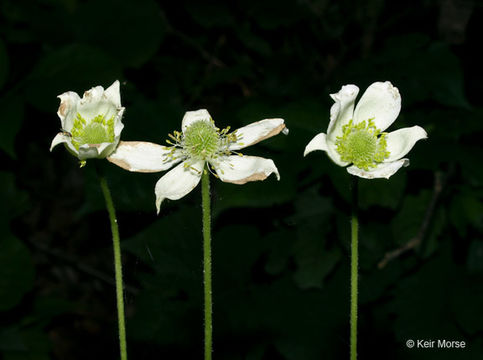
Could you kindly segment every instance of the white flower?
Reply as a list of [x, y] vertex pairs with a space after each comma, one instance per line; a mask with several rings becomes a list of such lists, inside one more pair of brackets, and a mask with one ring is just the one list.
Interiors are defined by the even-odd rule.
[[91, 158], [104, 158], [113, 152], [119, 142], [121, 132], [124, 126], [121, 121], [123, 112], [125, 108], [121, 106], [120, 92], [119, 87], [119, 81], [116, 80], [110, 87], [104, 90], [102, 86], [98, 86], [86, 91], [81, 99], [77, 93], [70, 91], [59, 95], [61, 102], [57, 113], [61, 121], [61, 132], [56, 135], [52, 142], [50, 152], [57, 144], [64, 143], [68, 150], [81, 160], [81, 166], [85, 165], [85, 160]]
[[236, 151], [278, 134], [282, 131], [288, 133], [283, 119], [267, 119], [256, 122], [229, 133], [229, 127], [222, 130], [217, 128], [207, 110], [187, 111], [182, 121], [182, 132], [176, 131], [168, 136], [172, 139], [167, 141], [171, 146], [163, 146], [148, 142], [122, 141], [114, 153], [108, 157], [109, 161], [127, 170], [137, 172], [156, 172], [166, 170], [179, 164], [160, 178], [155, 187], [157, 213], [159, 213], [161, 202], [166, 198], [173, 200], [180, 199], [194, 189], [200, 180], [206, 164], [208, 169], [223, 181], [238, 184], [244, 184], [250, 181], [263, 180], [274, 172], [279, 180], [278, 170], [272, 160], [259, 157], [242, 155]]
[[315, 150], [325, 150], [333, 162], [342, 167], [353, 164], [346, 169], [350, 174], [368, 179], [379, 178], [388, 178], [403, 166], [409, 166], [409, 159], [403, 158], [412, 148], [418, 140], [428, 138], [425, 130], [419, 126], [404, 128], [388, 133], [383, 132], [396, 120], [401, 108], [401, 99], [398, 89], [387, 81], [373, 83], [362, 96], [354, 111], [354, 103], [359, 91], [358, 87], [354, 85], [344, 85], [339, 92], [330, 96], [335, 102], [330, 111], [330, 122], [328, 127], [327, 134], [321, 133], [314, 137], [305, 148], [304, 156]]

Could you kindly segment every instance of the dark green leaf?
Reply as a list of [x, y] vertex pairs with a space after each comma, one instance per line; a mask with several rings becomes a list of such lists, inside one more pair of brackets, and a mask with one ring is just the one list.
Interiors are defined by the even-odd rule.
[[0, 186], [3, 191], [0, 194], [0, 201], [3, 205], [0, 209], [0, 224], [6, 228], [8, 225], [9, 220], [18, 215], [25, 209], [28, 203], [28, 197], [27, 193], [18, 189], [15, 183], [15, 178], [13, 173], [5, 172], [0, 171]]
[[156, 2], [152, 0], [131, 0], [117, 1], [113, 0], [99, 1], [93, 0], [80, 4], [79, 9], [72, 21], [81, 40], [99, 47], [108, 53], [122, 65], [137, 67], [142, 65], [155, 54], [164, 36], [163, 19], [161, 15], [161, 10]]
[[50, 360], [51, 358], [49, 354], [51, 350], [51, 345], [48, 337], [41, 329], [31, 329], [27, 330], [20, 330], [10, 333], [10, 336], [15, 336], [9, 340], [19, 345], [19, 348], [11, 349], [11, 348], [3, 352], [3, 359], [8, 360]]
[[39, 61], [32, 72], [29, 77], [29, 81], [26, 87], [26, 99], [32, 104], [38, 108], [52, 114], [52, 121], [57, 121], [60, 127], [60, 121], [54, 113], [59, 104], [58, 95], [67, 91], [76, 91], [82, 96], [83, 92], [95, 86], [100, 85], [106, 88], [121, 76], [121, 69], [119, 64], [102, 50], [93, 46], [80, 44], [70, 44], [52, 52], [46, 54]]
[[[216, 186], [213, 186], [214, 197], [213, 212], [215, 217], [226, 209], [240, 207], [268, 207], [280, 204], [287, 200], [292, 198], [295, 194], [294, 183], [294, 179], [290, 177], [282, 177], [280, 182], [276, 181], [274, 174], [262, 182], [252, 182], [242, 185], [229, 184], [217, 181]], [[282, 173], [282, 168], [278, 170]]]
[[202, 26], [207, 28], [218, 27], [230, 27], [235, 25], [235, 20], [228, 7], [228, 3], [206, 1], [202, 2], [190, 2], [184, 5], [186, 9], [190, 15], [196, 22]]
[[318, 249], [311, 247], [301, 248], [300, 244], [296, 256], [297, 263], [299, 268], [294, 275], [294, 280], [301, 289], [316, 288], [321, 288], [323, 283], [324, 279], [339, 261], [342, 253], [337, 249], [330, 250]]
[[467, 262], [467, 266], [468, 270], [472, 273], [478, 273], [483, 274], [483, 241], [479, 240], [473, 240], [470, 245], [468, 251]]
[[466, 194], [457, 194], [453, 199], [450, 210], [450, 217], [451, 221], [461, 236], [466, 236], [468, 227], [472, 226], [479, 229], [483, 229], [483, 204], [480, 197], [473, 193], [468, 193]]
[[16, 156], [14, 147], [16, 136], [20, 129], [24, 118], [24, 104], [20, 97], [11, 95], [7, 95], [0, 99], [0, 148], [11, 156], [15, 158]]
[[379, 206], [394, 209], [397, 207], [403, 195], [406, 183], [406, 175], [404, 169], [394, 175], [389, 179], [371, 179], [373, 180], [362, 179], [359, 183], [359, 206], [363, 209], [367, 209], [373, 206]]
[[0, 240], [0, 247], [2, 250], [0, 253], [0, 264], [3, 264], [0, 268], [0, 311], [5, 311], [15, 306], [32, 287], [34, 278], [34, 268], [29, 250], [22, 242], [11, 235], [5, 235], [5, 229], [3, 232], [4, 236]]
[[1, 90], [6, 81], [8, 76], [9, 65], [8, 58], [7, 50], [4, 43], [2, 39], [0, 37], [0, 88]]

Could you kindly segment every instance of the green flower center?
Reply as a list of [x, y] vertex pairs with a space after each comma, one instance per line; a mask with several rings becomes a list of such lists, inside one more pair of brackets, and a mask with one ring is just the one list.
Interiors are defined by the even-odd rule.
[[229, 133], [230, 127], [225, 128], [221, 130], [216, 127], [212, 119], [209, 121], [201, 120], [195, 121], [186, 128], [184, 132], [174, 131], [166, 141], [170, 146], [164, 148], [170, 152], [166, 155], [169, 160], [174, 160], [179, 158], [183, 158], [185, 168], [190, 168], [197, 172], [200, 171], [191, 166], [200, 160], [207, 161], [209, 170], [217, 177], [216, 173], [210, 170], [210, 165], [216, 164], [220, 156], [227, 156], [233, 153], [243, 154], [229, 150], [230, 144], [237, 142], [237, 137], [236, 132]]
[[360, 169], [367, 170], [374, 167], [388, 157], [390, 153], [386, 150], [387, 146], [385, 137], [387, 134], [376, 128], [372, 118], [367, 121], [362, 121], [355, 125], [351, 119], [342, 129], [342, 136], [337, 137], [335, 144], [337, 151], [341, 156], [342, 160], [353, 164]]
[[72, 139], [72, 143], [78, 151], [80, 146], [87, 144], [89, 145], [94, 144], [99, 144], [105, 142], [113, 142], [115, 138], [114, 129], [114, 116], [107, 120], [103, 115], [98, 115], [88, 123], [78, 112], [71, 131]]
[[200, 120], [192, 123], [184, 132], [183, 145], [184, 150], [186, 151], [188, 156], [195, 159], [204, 160], [212, 158], [216, 154], [217, 154], [220, 148], [220, 136], [219, 129], [216, 128], [212, 122]]

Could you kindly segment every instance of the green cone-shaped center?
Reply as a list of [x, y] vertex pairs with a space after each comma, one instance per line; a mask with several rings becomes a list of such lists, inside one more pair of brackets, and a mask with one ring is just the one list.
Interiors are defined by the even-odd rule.
[[389, 153], [386, 149], [387, 145], [385, 139], [386, 133], [382, 133], [375, 126], [372, 119], [360, 122], [354, 125], [352, 120], [342, 128], [343, 132], [342, 136], [338, 137], [336, 141], [337, 151], [341, 155], [341, 160], [352, 163], [359, 168], [366, 170], [372, 168], [389, 156]]
[[88, 143], [89, 144], [97, 144], [109, 141], [109, 135], [107, 129], [100, 124], [96, 123], [91, 123], [84, 128], [84, 132], [79, 138], [84, 144]]
[[71, 131], [72, 139], [72, 143], [78, 150], [80, 146], [87, 144], [100, 144], [106, 142], [113, 142], [115, 137], [114, 130], [114, 117], [107, 119], [102, 115], [97, 116], [88, 122], [78, 113], [74, 121], [73, 127]]
[[184, 131], [184, 135], [183, 148], [187, 151], [189, 156], [196, 159], [204, 160], [209, 159], [218, 152], [220, 145], [220, 136], [218, 130], [212, 122], [200, 120], [193, 123]]

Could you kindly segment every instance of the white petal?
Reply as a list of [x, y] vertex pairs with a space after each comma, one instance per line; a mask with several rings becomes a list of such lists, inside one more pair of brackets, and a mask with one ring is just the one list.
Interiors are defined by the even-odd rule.
[[171, 158], [167, 156], [171, 151], [160, 145], [148, 142], [130, 141], [126, 142], [121, 140], [115, 152], [107, 158], [109, 161], [126, 170], [134, 172], [142, 172], [146, 173], [163, 171], [168, 169], [183, 159], [182, 157]]
[[342, 135], [342, 126], [349, 122], [353, 117], [354, 101], [358, 94], [359, 90], [357, 86], [348, 84], [342, 87], [338, 93], [330, 95], [335, 102], [332, 106], [330, 112], [330, 121], [327, 132], [328, 139], [335, 143], [337, 137]]
[[205, 162], [204, 161], [200, 161], [188, 167], [185, 167], [186, 162], [181, 163], [171, 170], [158, 180], [155, 187], [157, 213], [159, 213], [162, 201], [166, 198], [173, 200], [179, 199], [186, 195], [193, 190], [200, 181]]
[[125, 110], [124, 106], [120, 108], [118, 108], [118, 112], [114, 123], [114, 135], [117, 136], [115, 137], [120, 136], [121, 132], [124, 127], [124, 125], [122, 122], [122, 117]]
[[283, 119], [276, 118], [274, 119], [267, 119], [256, 122], [235, 130], [237, 138], [237, 142], [228, 146], [229, 150], [238, 150], [252, 145], [278, 134], [286, 128]]
[[103, 117], [109, 119], [112, 117], [116, 117], [120, 111], [114, 104], [106, 99], [101, 99], [98, 101], [90, 101], [84, 102], [81, 100], [77, 109], [79, 113], [87, 122], [88, 125], [92, 119], [99, 115], [105, 116]]
[[193, 122], [200, 121], [206, 121], [211, 123], [212, 119], [210, 115], [206, 109], [199, 109], [201, 110], [194, 111], [190, 111], [186, 112], [183, 118], [182, 123], [182, 131], [184, 132], [188, 126], [190, 126]]
[[404, 128], [391, 132], [386, 135], [387, 149], [390, 153], [389, 157], [383, 161], [385, 162], [391, 162], [400, 159], [406, 155], [412, 148], [418, 140], [425, 139], [427, 138], [427, 134], [425, 130], [419, 126], [414, 126], [410, 128]]
[[111, 102], [117, 107], [121, 107], [120, 87], [120, 83], [117, 79], [111, 86], [104, 91], [104, 97]]
[[61, 132], [62, 133], [58, 133], [54, 138], [51, 144], [50, 151], [52, 151], [54, 147], [61, 143], [63, 143], [67, 142], [71, 140], [71, 137]]
[[71, 151], [75, 153], [76, 154], [78, 154], [78, 152], [72, 144], [72, 140], [71, 136], [67, 135], [62, 132], [59, 132], [54, 138], [51, 144], [50, 151], [52, 151], [54, 147], [61, 143], [65, 143]]
[[340, 155], [338, 152], [335, 144], [327, 139], [326, 138], [327, 148], [327, 153], [329, 157], [333, 162], [339, 166], [344, 167], [350, 164], [350, 162], [347, 162], [342, 160]]
[[374, 168], [367, 171], [359, 168], [353, 165], [347, 168], [347, 171], [352, 175], [353, 175], [368, 179], [381, 178], [385, 178], [387, 179], [395, 173], [403, 166], [409, 166], [409, 159], [401, 159], [396, 161], [388, 163], [382, 163], [378, 165]]
[[349, 162], [342, 161], [338, 152], [337, 152], [335, 144], [328, 141], [325, 133], [320, 133], [313, 138], [306, 147], [304, 152], [304, 156], [313, 151], [318, 150], [322, 150], [327, 152], [327, 154], [332, 161], [338, 165], [343, 167], [349, 164]]
[[398, 89], [392, 85], [389, 81], [384, 82], [376, 82], [369, 86], [359, 101], [354, 112], [354, 122], [356, 123], [373, 119], [374, 122], [377, 128], [383, 131], [389, 127], [396, 120], [401, 108], [401, 98]]
[[117, 146], [119, 142], [119, 137], [112, 142], [104, 142], [100, 144], [97, 148], [98, 154], [99, 154], [98, 158], [105, 158], [110, 155], [115, 151]]
[[274, 163], [271, 159], [265, 159], [260, 157], [232, 155], [220, 158], [216, 164], [212, 163], [218, 176], [219, 176], [222, 181], [237, 184], [244, 184], [251, 181], [258, 181], [266, 179], [270, 174], [275, 173], [279, 181], [280, 177], [277, 169]]
[[[77, 110], [84, 119], [88, 122], [100, 114], [107, 119], [117, 116], [125, 110], [120, 107], [120, 103], [119, 84], [115, 82], [110, 88], [105, 91], [102, 86], [96, 86], [85, 92], [82, 99], [81, 99]], [[115, 120], [121, 120], [119, 118]]]
[[77, 108], [80, 98], [78, 94], [74, 92], [70, 91], [62, 94], [58, 96], [61, 101], [59, 108], [57, 112], [58, 115], [61, 120], [61, 125], [63, 130], [69, 132], [72, 130], [73, 124], [74, 119], [77, 112]]
[[116, 148], [117, 144], [119, 140], [118, 139], [112, 142], [105, 142], [98, 144], [84, 144], [79, 147], [78, 154], [78, 158], [81, 160], [85, 160], [93, 158], [104, 158], [112, 153]]
[[99, 144], [85, 144], [80, 146], [79, 149], [78, 153], [78, 157], [80, 160], [84, 160], [94, 158], [100, 158], [100, 153], [99, 149], [102, 145], [102, 149], [103, 151], [105, 147], [110, 144], [111, 143], [103, 143]]
[[320, 150], [327, 151], [326, 137], [326, 133], [320, 133], [313, 138], [306, 147], [304, 152], [304, 156], [305, 156], [309, 153], [316, 150]]
[[102, 98], [104, 92], [104, 88], [101, 86], [96, 86], [84, 92], [83, 98], [81, 99], [81, 103], [85, 104], [88, 103], [95, 103], [99, 102]]

